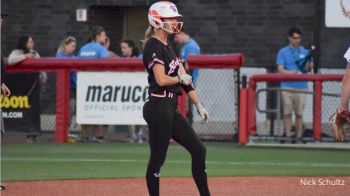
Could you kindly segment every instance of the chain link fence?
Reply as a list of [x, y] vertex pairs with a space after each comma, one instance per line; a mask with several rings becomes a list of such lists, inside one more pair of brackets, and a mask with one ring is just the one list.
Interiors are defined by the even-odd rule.
[[238, 105], [237, 94], [237, 90], [238, 73], [231, 69], [200, 69], [197, 83], [195, 84], [197, 92], [205, 107], [209, 113], [209, 122], [204, 125], [200, 123], [200, 118], [194, 106], [190, 107], [193, 118], [191, 119], [193, 127], [198, 135], [203, 139], [214, 140], [233, 140], [234, 136], [237, 132], [237, 128], [238, 114], [237, 109]]

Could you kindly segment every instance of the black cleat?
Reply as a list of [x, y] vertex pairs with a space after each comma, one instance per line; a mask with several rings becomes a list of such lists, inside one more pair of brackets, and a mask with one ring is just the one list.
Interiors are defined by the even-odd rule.
[[1, 184], [0, 186], [0, 190], [5, 190], [7, 188], [5, 186]]

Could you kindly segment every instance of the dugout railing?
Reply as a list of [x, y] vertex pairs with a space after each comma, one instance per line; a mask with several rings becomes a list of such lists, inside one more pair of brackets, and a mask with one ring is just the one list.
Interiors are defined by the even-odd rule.
[[[281, 129], [283, 129], [283, 107], [282, 92], [290, 92], [294, 93], [303, 94], [307, 97], [311, 97], [314, 96], [314, 92], [310, 89], [302, 90], [286, 88], [276, 87], [270, 87], [268, 88], [261, 88], [256, 91], [256, 108], [257, 112], [266, 114], [266, 116], [269, 116], [269, 130], [264, 130], [265, 134], [260, 134], [257, 136], [250, 136], [251, 141], [283, 141], [288, 139], [281, 134]], [[269, 108], [265, 106], [267, 104], [262, 103], [265, 94], [272, 94], [276, 95], [276, 103], [274, 108]], [[313, 141], [313, 139], [310, 135], [308, 127], [310, 126], [310, 122], [304, 122], [304, 135], [303, 140], [304, 142], [309, 141]], [[341, 94], [331, 93], [327, 93], [323, 91], [322, 94], [323, 97], [331, 98], [335, 98], [339, 99]], [[321, 141], [333, 141], [333, 137], [323, 137]], [[328, 103], [323, 103], [326, 104]]]
[[[7, 71], [11, 73], [22, 72], [39, 72], [44, 71], [56, 73], [56, 104], [54, 136], [54, 142], [59, 143], [67, 142], [68, 137], [68, 117], [70, 88], [70, 73], [73, 71], [105, 71], [128, 72], [144, 72], [144, 66], [142, 60], [137, 58], [121, 58], [99, 59], [69, 59], [47, 58], [41, 58], [39, 59], [28, 59], [14, 66], [7, 66]], [[243, 54], [227, 54], [225, 55], [206, 55], [190, 56], [188, 60], [190, 67], [193, 68], [227, 69], [234, 70], [239, 80], [239, 70], [243, 63], [244, 59]], [[179, 99], [179, 110], [183, 115], [187, 115], [187, 100], [186, 96], [181, 96]], [[232, 109], [235, 108], [234, 103], [232, 103]], [[239, 85], [239, 81], [236, 81], [236, 85]], [[232, 136], [234, 132], [232, 129]]]
[[258, 111], [257, 108], [257, 100], [258, 94], [261, 90], [261, 89], [257, 91], [257, 83], [292, 81], [308, 81], [313, 83], [313, 88], [312, 92], [306, 92], [309, 94], [311, 93], [313, 96], [312, 127], [313, 131], [312, 136], [314, 141], [320, 141], [321, 137], [321, 133], [323, 132], [322, 127], [321, 117], [322, 111], [322, 96], [329, 93], [322, 92], [324, 82], [341, 82], [343, 75], [339, 74], [302, 74], [298, 75], [282, 74], [259, 74], [252, 76], [249, 80], [249, 86], [243, 85], [240, 91], [241, 100], [246, 100], [241, 102], [240, 109], [240, 118], [239, 139], [239, 143], [245, 144], [249, 141], [249, 137], [256, 135], [257, 131], [257, 124], [256, 115]]

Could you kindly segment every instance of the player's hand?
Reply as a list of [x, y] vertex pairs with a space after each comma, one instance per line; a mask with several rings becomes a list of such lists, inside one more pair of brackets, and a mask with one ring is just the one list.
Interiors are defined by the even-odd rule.
[[178, 76], [181, 84], [183, 84], [187, 86], [191, 85], [192, 83], [192, 76], [191, 76], [188, 74], [180, 74], [179, 72]]
[[204, 124], [208, 122], [209, 118], [209, 114], [207, 110], [206, 110], [202, 104], [202, 103], [199, 102], [195, 104], [197, 108], [197, 111], [201, 118], [201, 123]]
[[336, 141], [344, 141], [346, 134], [349, 130], [350, 118], [350, 113], [346, 110], [345, 110], [341, 107], [339, 107], [336, 111], [331, 117], [330, 119], [332, 126], [332, 130]]
[[6, 97], [9, 97], [11, 93], [8, 87], [3, 83], [1, 86], [1, 94]]

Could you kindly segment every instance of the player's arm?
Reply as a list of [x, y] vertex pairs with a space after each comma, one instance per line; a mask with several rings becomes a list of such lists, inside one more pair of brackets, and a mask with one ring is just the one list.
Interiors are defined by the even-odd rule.
[[347, 66], [347, 68], [344, 76], [342, 82], [341, 100], [341, 104], [339, 109], [347, 111], [348, 110], [348, 106], [350, 97], [350, 61]]
[[195, 105], [197, 109], [197, 111], [200, 116], [202, 120], [201, 119], [201, 123], [203, 123], [203, 124], [208, 122], [209, 118], [209, 116], [208, 112], [204, 107], [199, 98], [198, 94], [193, 90], [192, 90], [188, 92], [188, 95], [191, 100]]
[[195, 104], [200, 103], [201, 102], [197, 93], [193, 90], [189, 92], [188, 91], [188, 95], [191, 101]]
[[[191, 88], [193, 88], [192, 77], [191, 75], [187, 74], [185, 69], [182, 63], [180, 61], [179, 65], [178, 76], [180, 79], [180, 83], [187, 86], [191, 86]], [[187, 90], [186, 92], [188, 92]]]
[[163, 65], [159, 64], [156, 63], [153, 67], [153, 72], [155, 76], [156, 81], [159, 86], [170, 86], [176, 84], [180, 82], [180, 77], [176, 76], [177, 77], [172, 77], [165, 74], [165, 69]]
[[179, 63], [179, 74], [183, 75], [181, 74], [187, 74], [185, 69], [182, 63]]

